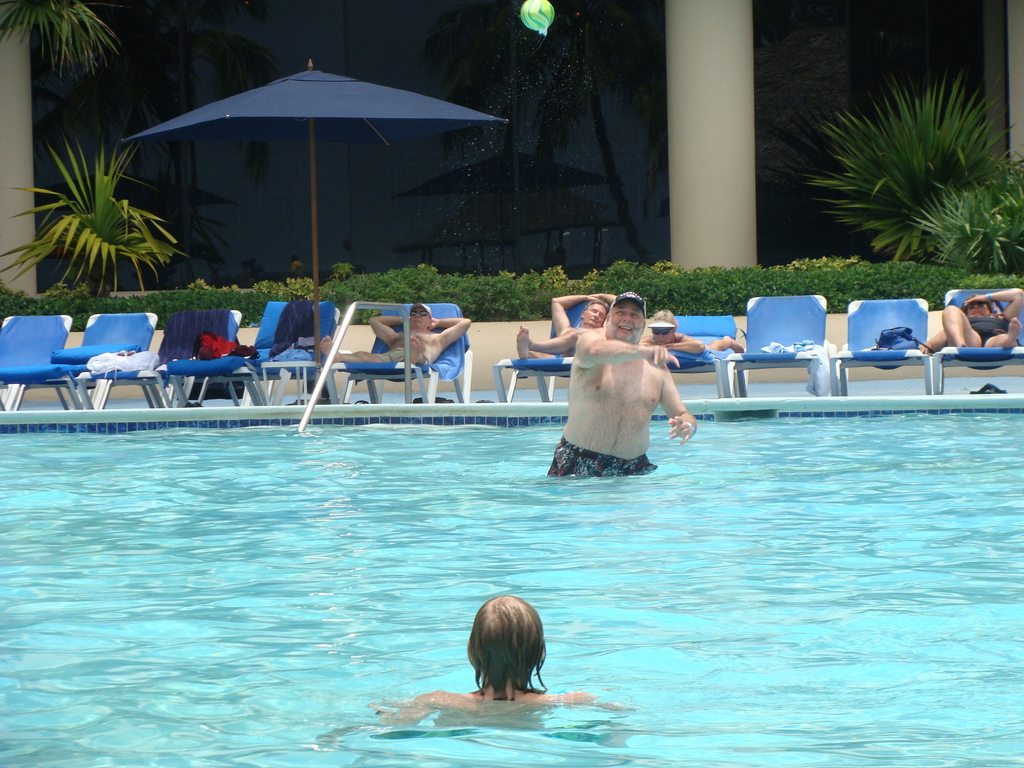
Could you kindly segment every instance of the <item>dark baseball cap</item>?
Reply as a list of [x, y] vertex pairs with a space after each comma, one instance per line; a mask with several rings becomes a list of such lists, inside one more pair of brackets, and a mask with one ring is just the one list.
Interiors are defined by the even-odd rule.
[[639, 305], [644, 316], [646, 319], [646, 301], [636, 293], [632, 292], [625, 292], [616, 296], [615, 300], [612, 302], [611, 309], [614, 309], [617, 304], [624, 301], [632, 301]]

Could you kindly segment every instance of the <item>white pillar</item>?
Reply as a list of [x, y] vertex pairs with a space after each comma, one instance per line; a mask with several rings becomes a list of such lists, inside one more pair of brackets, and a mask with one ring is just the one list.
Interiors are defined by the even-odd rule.
[[753, 42], [752, 0], [666, 0], [666, 22], [670, 209], [672, 261], [687, 267], [710, 266], [738, 267], [756, 265], [756, 215]]
[[[1003, 134], [1006, 127], [1007, 108], [1006, 99], [1006, 28], [1005, 19], [1006, 5], [1005, 0], [983, 0], [984, 95], [989, 104], [986, 114], [992, 125], [992, 134], [997, 135]], [[1003, 137], [996, 148], [1000, 152], [1006, 151], [1007, 138]]]
[[1013, 152], [1024, 156], [1024, 0], [1007, 0], [1006, 5], [1008, 110], [1010, 127], [1009, 148]]
[[[28, 39], [8, 38], [0, 43], [0, 254], [32, 241], [35, 235], [35, 225], [33, 216], [11, 218], [34, 206], [33, 194], [17, 188], [34, 187], [30, 56]], [[16, 271], [0, 272], [0, 280], [8, 286], [36, 294], [35, 267], [19, 278], [15, 278]], [[14, 257], [0, 258], [0, 268], [10, 263]]]

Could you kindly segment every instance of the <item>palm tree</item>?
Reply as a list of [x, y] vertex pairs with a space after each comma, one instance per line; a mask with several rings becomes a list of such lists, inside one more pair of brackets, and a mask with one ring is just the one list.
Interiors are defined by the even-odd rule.
[[106, 62], [117, 49], [116, 37], [110, 29], [96, 14], [91, 5], [78, 0], [4, 0], [0, 5], [0, 41], [15, 35], [37, 33], [39, 38], [39, 50], [46, 58], [53, 69], [62, 70], [70, 68], [91, 71]]
[[[604, 112], [603, 95], [612, 92], [649, 127], [648, 153], [651, 163], [649, 189], [653, 188], [654, 177], [664, 167], [666, 130], [664, 42], [655, 4], [638, 0], [552, 0], [556, 18], [543, 39], [523, 27], [513, 15], [519, 10], [517, 0], [494, 0], [445, 12], [439, 17], [425, 43], [423, 58], [441, 74], [450, 101], [518, 120], [527, 106], [532, 108], [538, 155], [552, 156], [554, 150], [566, 146], [585, 117], [590, 114], [608, 185], [628, 241], [639, 257], [646, 257], [614, 157]], [[460, 132], [445, 139], [449, 142], [470, 141], [480, 132]], [[507, 86], [514, 53], [516, 90]]]
[[[63, 71], [92, 69], [101, 64], [118, 48], [113, 34], [96, 15], [91, 5], [77, 0], [4, 0], [0, 5], [0, 43], [9, 40], [23, 40], [36, 32], [38, 53], [46, 60], [51, 69]], [[11, 93], [25, 94], [24, 101], [19, 96], [5, 103], [3, 108], [27, 121], [31, 119], [32, 109], [29, 82], [12, 83]], [[16, 145], [8, 135], [0, 152], [0, 163], [6, 162], [5, 156], [32, 157], [32, 140], [27, 135], [23, 145]], [[0, 221], [16, 213], [9, 210], [0, 210]], [[19, 68], [28, 79], [29, 66]], [[24, 45], [24, 56], [29, 57], [29, 47]], [[14, 77], [6, 71], [2, 76], [8, 78]]]
[[[45, 61], [35, 61], [35, 96], [45, 114], [36, 124], [37, 142], [54, 143], [70, 132], [81, 131], [107, 144], [195, 108], [196, 68], [202, 66], [209, 68], [215, 99], [229, 96], [267, 83], [276, 75], [276, 58], [269, 49], [244, 36], [227, 30], [228, 25], [244, 16], [260, 23], [269, 17], [269, 0], [134, 0], [130, 3], [113, 3], [96, 7], [97, 16], [116, 34], [122, 47], [119, 55], [69, 81]], [[221, 261], [210, 225], [215, 223], [198, 215], [189, 198], [197, 183], [197, 170], [192, 143], [154, 144], [137, 153], [133, 169], [135, 175], [168, 180], [179, 192], [166, 195], [169, 207], [161, 212], [166, 219], [179, 219], [177, 229], [185, 253], [215, 264]], [[246, 144], [246, 166], [256, 179], [265, 173], [267, 158], [266, 144]]]
[[19, 215], [45, 214], [34, 240], [3, 255], [21, 254], [6, 269], [21, 268], [22, 274], [46, 258], [59, 258], [67, 263], [66, 278], [86, 281], [92, 295], [104, 295], [117, 288], [117, 271], [122, 262], [130, 262], [142, 286], [142, 268], [147, 267], [155, 273], [158, 265], [166, 264], [177, 250], [173, 247], [174, 238], [165, 230], [161, 219], [115, 198], [115, 191], [131, 158], [133, 150], [113, 152], [108, 163], [102, 148], [97, 152], [91, 174], [82, 148], [75, 152], [66, 144], [67, 164], [51, 149], [51, 155], [66, 184], [68, 193], [33, 188], [31, 192], [56, 197], [53, 202], [36, 207]]

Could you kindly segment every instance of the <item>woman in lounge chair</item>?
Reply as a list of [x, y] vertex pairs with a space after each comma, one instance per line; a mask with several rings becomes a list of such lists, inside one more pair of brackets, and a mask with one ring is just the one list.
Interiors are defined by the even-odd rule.
[[[678, 325], [674, 315], [670, 310], [660, 310], [652, 318], [648, 326], [652, 334], [642, 338], [638, 344], [663, 346], [672, 351], [677, 351], [699, 355], [708, 349], [714, 352], [741, 353], [745, 351], [743, 346], [730, 336], [726, 336], [706, 344], [699, 340], [687, 335], [678, 332]], [[669, 367], [678, 367], [678, 362], [675, 357], [670, 357]]]
[[[592, 295], [571, 295], [553, 298], [551, 302], [553, 336], [549, 339], [538, 341], [531, 341], [528, 328], [521, 324], [517, 337], [517, 353], [520, 359], [560, 357], [569, 357], [574, 355], [577, 341], [581, 333], [603, 327], [609, 308], [615, 297], [609, 294], [596, 294]], [[583, 311], [579, 326], [574, 328], [566, 310], [585, 302], [588, 304]]]
[[[945, 347], [995, 347], [1012, 348], [1018, 345], [1018, 336], [1021, 331], [1020, 315], [1024, 304], [1024, 292], [1020, 289], [1007, 289], [985, 294], [975, 294], [964, 300], [961, 307], [950, 303], [942, 312], [942, 330], [923, 344], [920, 351], [931, 354]], [[995, 301], [1007, 305], [1000, 313]]]

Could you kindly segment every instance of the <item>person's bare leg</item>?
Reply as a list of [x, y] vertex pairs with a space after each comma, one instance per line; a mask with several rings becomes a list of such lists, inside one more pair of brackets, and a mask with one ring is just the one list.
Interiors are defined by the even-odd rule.
[[516, 344], [517, 342], [517, 354], [519, 359], [540, 358], [547, 358], [553, 355], [540, 352], [535, 352], [530, 349], [531, 343], [529, 334], [529, 330], [525, 325], [521, 325], [517, 335]]
[[1020, 320], [1016, 317], [1009, 319], [1009, 324], [1007, 332], [990, 338], [985, 344], [986, 347], [995, 347], [1012, 348], [1018, 346], [1018, 337], [1022, 328]]
[[[331, 363], [365, 362], [382, 362], [382, 358], [378, 355], [367, 352], [357, 352], [353, 353], [339, 353]], [[333, 343], [331, 336], [325, 336], [321, 341], [321, 351], [326, 363], [326, 357], [330, 354]]]
[[383, 362], [382, 356], [375, 354], [361, 351], [352, 353], [339, 353], [335, 358], [333, 362], [338, 363], [346, 363], [350, 362], [363, 363], [378, 363]]
[[[944, 346], [958, 347], [979, 347], [983, 346], [980, 336], [971, 326], [968, 318], [959, 307], [949, 305], [942, 312], [942, 322], [945, 339]], [[941, 347], [933, 347], [933, 349], [941, 349]], [[930, 342], [928, 346], [932, 346]]]
[[320, 345], [321, 352], [324, 357], [330, 354], [331, 350], [333, 346], [333, 340], [331, 336], [327, 335], [322, 338]]
[[728, 350], [739, 353], [742, 353], [746, 350], [731, 337], [726, 336], [721, 339], [713, 341], [707, 345], [708, 348], [715, 351], [724, 351]]

